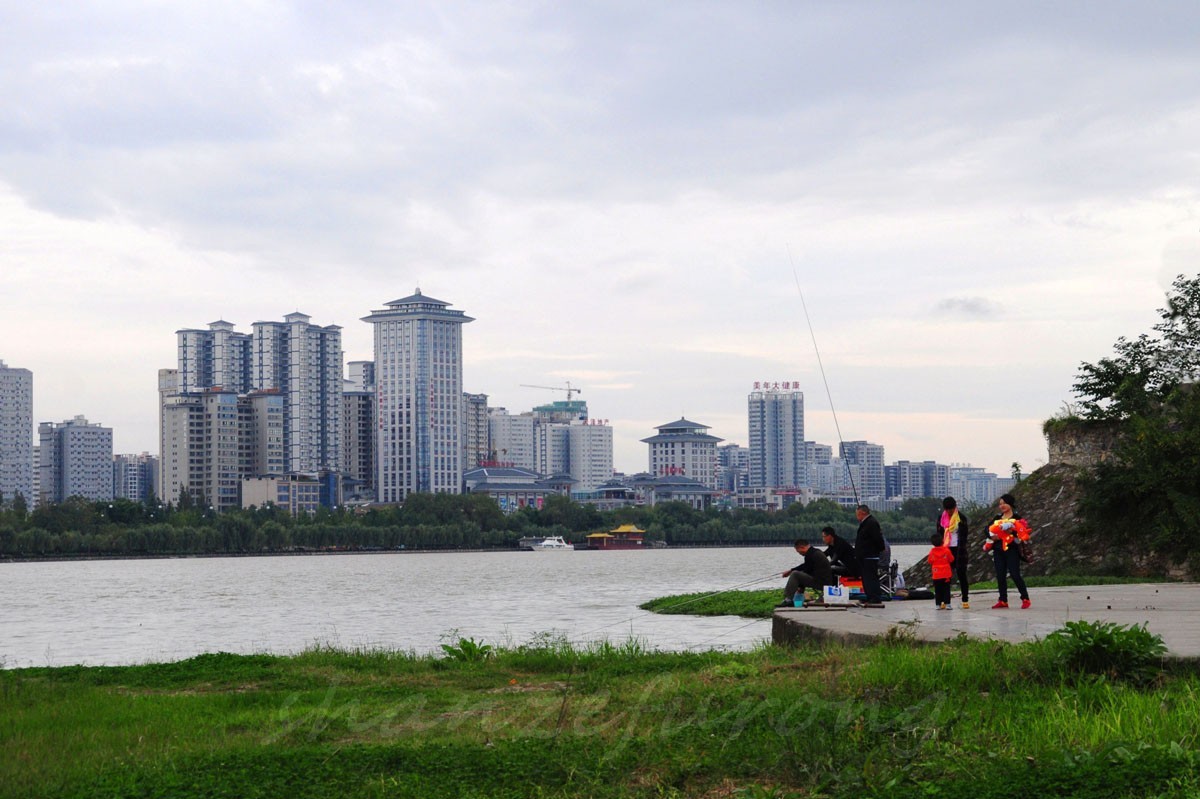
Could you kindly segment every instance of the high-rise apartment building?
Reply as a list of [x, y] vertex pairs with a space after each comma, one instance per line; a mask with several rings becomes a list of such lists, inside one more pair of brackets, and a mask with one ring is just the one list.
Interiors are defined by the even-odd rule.
[[908, 461], [898, 461], [893, 464], [885, 467], [886, 494], [889, 499], [905, 499], [921, 497], [944, 497], [949, 493], [950, 467], [930, 461], [916, 463]]
[[789, 382], [786, 389], [773, 387], [752, 391], [748, 397], [749, 445], [750, 455], [750, 487], [756, 488], [800, 487], [808, 484], [806, 467], [807, 463], [804, 433], [804, 392], [790, 388], [793, 384]]
[[232, 323], [222, 320], [208, 324], [208, 329], [184, 329], [177, 332], [179, 394], [198, 394], [213, 388], [239, 395], [276, 390], [283, 397], [285, 472], [338, 471], [342, 465], [342, 368], [341, 327], [311, 325], [309, 315], [297, 312], [286, 315], [283, 322], [255, 321], [250, 334], [236, 332]]
[[886, 498], [886, 483], [884, 467], [884, 446], [861, 440], [860, 441], [842, 442], [840, 446], [840, 454], [842, 459], [861, 468], [861, 481], [857, 486], [860, 501], [867, 503], [873, 501], [877, 502]]
[[222, 320], [209, 323], [208, 329], [183, 329], [176, 331], [178, 357], [179, 393], [193, 393], [216, 387], [236, 393], [246, 393], [251, 390], [251, 338], [248, 334], [236, 332], [232, 323]]
[[535, 419], [534, 428], [535, 471], [547, 477], [568, 474], [570, 469], [570, 456], [568, 430], [569, 425], [565, 423], [540, 422]]
[[158, 466], [159, 459], [144, 452], [140, 454], [116, 454], [113, 459], [113, 489], [114, 497], [140, 502], [159, 496], [157, 484], [159, 471]]
[[547, 477], [565, 475], [573, 478], [573, 492], [592, 492], [613, 477], [613, 433], [606, 420], [589, 420], [586, 402], [580, 401], [560, 402], [536, 407], [530, 412], [513, 415], [503, 408], [489, 408], [488, 421], [492, 462], [509, 464]]
[[692, 479], [711, 489], [716, 490], [717, 455], [716, 447], [723, 439], [708, 434], [709, 427], [683, 418], [657, 427], [658, 434], [642, 441], [649, 445], [649, 473], [655, 477], [681, 475]]
[[613, 478], [613, 430], [606, 420], [577, 420], [567, 426], [568, 474], [576, 481], [572, 489], [577, 492], [593, 492]]
[[717, 447], [717, 488], [722, 491], [734, 493], [746, 490], [749, 486], [749, 448], [736, 444], [726, 444]]
[[113, 499], [113, 453], [112, 430], [99, 424], [90, 424], [82, 414], [60, 424], [50, 423], [39, 423], [40, 488], [42, 493], [39, 502], [62, 502], [71, 497], [80, 497], [94, 501]]
[[489, 456], [490, 450], [488, 411], [488, 394], [463, 393], [463, 465], [464, 471], [475, 468], [491, 460]]
[[815, 464], [830, 464], [833, 458], [833, 450], [832, 446], [811, 441], [804, 442], [806, 463], [810, 465]]
[[1015, 479], [1008, 477], [1002, 478], [983, 468], [960, 464], [951, 466], [947, 493], [956, 498], [960, 507], [971, 504], [988, 505], [1002, 494], [1011, 491], [1016, 483]]
[[489, 409], [488, 419], [490, 446], [488, 461], [512, 466], [540, 473], [538, 467], [537, 448], [535, 440], [535, 419], [531, 413], [511, 414], [503, 407]]
[[562, 400], [534, 407], [531, 412], [535, 419], [541, 422], [570, 424], [579, 421], [586, 421], [588, 417], [588, 407], [585, 400], [571, 400], [563, 401]]
[[818, 462], [809, 464], [808, 473], [809, 486], [814, 495], [832, 499], [845, 507], [863, 501], [859, 498], [863, 471], [859, 465], [848, 463], [840, 458], [831, 458], [827, 463]]
[[32, 508], [35, 502], [34, 483], [32, 392], [32, 372], [27, 369], [9, 367], [0, 359], [0, 502], [9, 503], [19, 494], [24, 498], [28, 508]]
[[612, 428], [600, 420], [577, 419], [571, 422], [537, 422], [534, 426], [536, 461], [535, 471], [547, 477], [566, 475], [573, 479], [572, 493], [585, 493], [594, 491], [613, 477], [613, 461]]
[[349, 364], [349, 378], [346, 382], [343, 394], [343, 434], [342, 439], [343, 465], [341, 471], [345, 478], [346, 498], [351, 499], [375, 499], [375, 448], [376, 432], [375, 417], [376, 399], [373, 362], [357, 361]]
[[449, 303], [427, 297], [418, 288], [414, 294], [388, 303], [362, 320], [373, 324], [377, 401], [376, 477], [379, 502], [402, 502], [411, 493], [461, 493], [462, 477], [462, 325], [474, 320], [460, 311], [449, 309]]
[[242, 480], [248, 477], [284, 473], [284, 397], [279, 391], [265, 391], [242, 394], [216, 387], [200, 392], [179, 392], [180, 371], [165, 369], [159, 372], [160, 398], [160, 464], [159, 495], [165, 501], [177, 501], [185, 491], [195, 503], [218, 510], [240, 508]]
[[336, 325], [321, 326], [311, 325], [309, 315], [295, 312], [285, 316], [283, 322], [257, 322], [252, 325], [251, 388], [258, 391], [277, 390], [284, 395], [284, 441], [287, 472], [338, 471], [342, 465], [341, 449], [343, 389], [341, 327]]
[[345, 391], [374, 391], [375, 385], [375, 378], [374, 361], [352, 361], [347, 363], [348, 378], [345, 387]]
[[35, 508], [41, 495], [40, 484], [40, 445], [33, 445], [33, 484], [32, 493], [27, 501], [27, 505], [29, 509]]

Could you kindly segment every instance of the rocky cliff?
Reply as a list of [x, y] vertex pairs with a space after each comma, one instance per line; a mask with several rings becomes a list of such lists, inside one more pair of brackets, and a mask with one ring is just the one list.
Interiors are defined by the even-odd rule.
[[[1034, 531], [1031, 541], [1035, 556], [1034, 563], [1022, 565], [1024, 575], [1049, 575], [1053, 574], [1157, 576], [1185, 579], [1187, 575], [1182, 564], [1171, 563], [1160, 556], [1148, 556], [1139, 545], [1136, 531], [1127, 531], [1124, 535], [1087, 533], [1083, 528], [1078, 508], [1081, 492], [1080, 482], [1095, 465], [1109, 458], [1119, 431], [1110, 426], [1061, 425], [1047, 433], [1050, 462], [1021, 481], [1013, 491], [1019, 513], [1028, 520]], [[969, 519], [970, 554], [969, 574], [972, 581], [993, 580], [995, 575], [991, 554], [982, 552], [987, 530], [998, 510], [993, 505], [982, 517]], [[904, 573], [908, 586], [928, 586], [930, 577], [928, 564], [923, 561]]]

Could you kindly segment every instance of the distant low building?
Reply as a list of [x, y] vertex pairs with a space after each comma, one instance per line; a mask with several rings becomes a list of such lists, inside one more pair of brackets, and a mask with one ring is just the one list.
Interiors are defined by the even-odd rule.
[[489, 495], [506, 514], [526, 507], [541, 508], [549, 495], [569, 496], [574, 482], [569, 475], [558, 475], [545, 478], [532, 470], [508, 466], [486, 466], [466, 471], [464, 475], [464, 489], [468, 493]]
[[748, 509], [770, 511], [780, 511], [785, 510], [793, 504], [799, 503], [804, 506], [817, 497], [811, 489], [805, 487], [787, 488], [766, 488], [750, 488], [739, 491], [729, 497], [732, 506], [741, 509]]
[[950, 467], [949, 494], [955, 497], [960, 505], [976, 504], [981, 505], [988, 505], [1001, 495], [1011, 490], [1017, 481], [1010, 477], [1001, 477], [980, 467], [956, 465]]
[[242, 508], [247, 509], [253, 507], [261, 507], [271, 504], [287, 511], [294, 516], [302, 513], [312, 515], [321, 507], [334, 508], [341, 504], [340, 476], [334, 472], [324, 471], [316, 473], [297, 473], [244, 478], [242, 482]]
[[684, 502], [697, 510], [704, 510], [710, 507], [717, 492], [695, 479], [679, 475], [669, 475], [664, 477], [656, 477], [634, 478], [631, 482], [631, 487], [638, 499], [638, 504], [653, 506], [661, 502], [674, 501]]
[[582, 503], [593, 505], [599, 510], [604, 511], [641, 504], [637, 494], [633, 489], [618, 479], [612, 479], [602, 484], [593, 491], [574, 495], [576, 499]]

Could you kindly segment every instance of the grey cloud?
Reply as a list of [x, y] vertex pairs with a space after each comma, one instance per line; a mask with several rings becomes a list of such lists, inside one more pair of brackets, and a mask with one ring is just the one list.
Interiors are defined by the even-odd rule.
[[997, 315], [1000, 311], [1000, 305], [983, 297], [970, 296], [966, 297], [949, 297], [938, 301], [933, 308], [936, 314], [949, 314], [973, 318]]
[[[998, 202], [1067, 201], [1079, 193], [1143, 193], [1198, 177], [1172, 158], [1197, 133], [1185, 114], [1194, 109], [1196, 61], [1180, 23], [1195, 17], [1184, 4], [1161, 6], [1129, 39], [1116, 5], [1100, 4], [1085, 11], [1018, 4], [995, 10], [973, 6], [932, 9], [922, 4], [826, 6], [783, 3], [747, 7], [714, 2], [683, 5], [618, 3], [547, 6], [482, 3], [429, 7], [359, 3], [346, 13], [328, 14], [313, 5], [188, 9], [94, 6], [64, 21], [33, 5], [17, 13], [2, 62], [12, 68], [0, 83], [0, 104], [23, 112], [0, 114], [0, 175], [43, 208], [90, 217], [116, 212], [152, 226], [169, 227], [194, 245], [252, 251], [292, 267], [296, 257], [381, 264], [404, 260], [458, 262], [476, 257], [483, 243], [473, 239], [481, 190], [516, 204], [585, 199], [590, 203], [663, 202], [701, 187], [747, 201], [850, 204], [850, 211], [915, 205], [951, 208]], [[1129, 60], [1153, 51], [1152, 65]]]

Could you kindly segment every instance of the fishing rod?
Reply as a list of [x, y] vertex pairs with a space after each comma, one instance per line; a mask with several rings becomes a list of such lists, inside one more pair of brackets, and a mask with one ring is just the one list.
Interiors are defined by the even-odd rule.
[[800, 298], [821, 375], [838, 437], [839, 443], [839, 450], [846, 465], [847, 475], [851, 485], [856, 505], [861, 503], [849, 461], [846, 457], [845, 445], [822, 360], [802, 288], [799, 280], [794, 258], [789, 244], [787, 249], [792, 268], [793, 275]]

